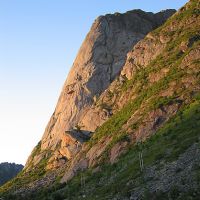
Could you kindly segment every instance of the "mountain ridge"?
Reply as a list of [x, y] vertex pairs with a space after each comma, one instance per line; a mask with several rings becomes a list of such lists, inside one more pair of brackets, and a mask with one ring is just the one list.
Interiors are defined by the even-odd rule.
[[[199, 14], [200, 6], [198, 0], [191, 0], [165, 23], [157, 29], [153, 30], [134, 44], [130, 48], [124, 55], [128, 53], [121, 67], [112, 82], [97, 96], [92, 97], [91, 109], [85, 111], [82, 119], [73, 125], [71, 130], [64, 129], [65, 137], [64, 141], [75, 146], [74, 154], [65, 153], [67, 159], [61, 157], [64, 161], [58, 166], [59, 159], [54, 163], [50, 163], [52, 152], [55, 153], [54, 149], [45, 150], [43, 155], [38, 157], [43, 147], [41, 141], [37, 146], [30, 157], [23, 175], [13, 182], [4, 187], [12, 192], [12, 185], [26, 180], [28, 174], [35, 171], [32, 178], [27, 179], [31, 184], [20, 185], [15, 194], [19, 195], [25, 192], [33, 193], [31, 197], [37, 199], [55, 198], [66, 199], [114, 199], [179, 199], [188, 198], [197, 199], [199, 184], [199, 162], [198, 158], [199, 152], [199, 96], [200, 88], [199, 77], [199, 70], [200, 50], [199, 46], [200, 34]], [[102, 64], [102, 58], [105, 65], [111, 61], [110, 56], [104, 53], [108, 51], [103, 49], [101, 57], [97, 56], [97, 62]], [[52, 187], [34, 195], [34, 189], [38, 182], [40, 188], [52, 184]], [[98, 125], [94, 125], [91, 130], [86, 128], [88, 122], [99, 123], [97, 116], [103, 116], [104, 120]], [[83, 80], [78, 76], [73, 76], [71, 72], [69, 81], [70, 85], [75, 80]], [[53, 175], [49, 172], [56, 167], [58, 171]], [[70, 88], [67, 95], [73, 95], [75, 91]], [[58, 144], [59, 152], [66, 145]], [[80, 60], [84, 60], [85, 54], [80, 56]], [[36, 161], [36, 165], [30, 165], [31, 161]], [[52, 180], [48, 183], [43, 176]], [[48, 165], [48, 171], [44, 170]], [[50, 125], [50, 129], [55, 128]], [[37, 175], [41, 172], [41, 177]], [[90, 38], [89, 34], [86, 39]]]
[[0, 185], [6, 184], [5, 183], [13, 178], [22, 170], [24, 166], [20, 164], [11, 163], [6, 162], [0, 163]]

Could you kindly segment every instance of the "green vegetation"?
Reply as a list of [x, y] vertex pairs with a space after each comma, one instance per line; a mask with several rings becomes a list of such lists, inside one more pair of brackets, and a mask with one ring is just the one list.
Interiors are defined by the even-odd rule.
[[[187, 10], [185, 5], [181, 10], [180, 8], [179, 14], [176, 14], [174, 15], [169, 19], [167, 21], [164, 25], [158, 28], [154, 31], [154, 33], [159, 34], [160, 32], [164, 32], [166, 27], [172, 27], [173, 23], [176, 22], [183, 22], [189, 20], [187, 19], [192, 17], [190, 16], [197, 17], [198, 17], [200, 13], [199, 5], [199, 1], [197, 0], [190, 0], [190, 1], [187, 5]], [[172, 32], [165, 32], [167, 34]], [[181, 24], [184, 26], [184, 23]], [[174, 33], [177, 31], [173, 31]]]
[[[193, 16], [193, 11], [199, 9], [197, 6], [198, 4], [196, 0], [195, 0], [190, 3], [189, 8], [185, 11], [181, 12], [177, 15], [173, 16], [166, 24], [162, 26], [151, 34], [161, 34], [166, 31], [167, 32], [171, 31], [166, 29], [173, 23], [177, 22], [176, 31], [173, 31], [174, 35], [170, 40], [161, 55], [160, 55], [155, 59], [145, 68], [138, 70], [134, 76], [131, 80], [127, 80], [123, 85], [121, 89], [122, 92], [126, 92], [129, 88], [134, 88], [134, 94], [138, 96], [133, 100], [131, 100], [119, 111], [114, 115], [105, 123], [100, 127], [97, 130], [92, 138], [89, 142], [90, 147], [91, 146], [98, 142], [102, 137], [118, 134], [119, 135], [123, 125], [124, 125], [134, 112], [135, 112], [140, 108], [143, 103], [148, 101], [148, 105], [146, 102], [146, 112], [150, 111], [150, 109], [154, 109], [162, 105], [166, 105], [179, 100], [174, 97], [178, 97], [185, 93], [189, 98], [189, 93], [192, 92], [193, 88], [188, 88], [187, 91], [181, 83], [180, 80], [188, 76], [188, 71], [180, 68], [181, 63], [186, 56], [200, 44], [198, 30], [198, 24], [193, 25], [192, 27], [188, 26], [181, 26], [186, 23], [189, 17]], [[158, 81], [150, 85], [149, 78], [149, 74], [159, 72], [163, 68], [168, 68], [169, 72], [162, 78]], [[167, 90], [171, 82], [176, 82], [177, 86], [174, 89], [174, 96], [169, 96], [165, 98], [160, 96], [160, 92]], [[185, 52], [180, 51], [180, 44], [183, 42], [189, 43], [189, 41], [195, 36], [196, 39], [190, 44]], [[193, 73], [195, 77], [196, 75], [195, 69]]]
[[[179, 190], [176, 186], [172, 186], [168, 194], [159, 191], [155, 194], [148, 193], [148, 189], [145, 185], [147, 180], [144, 181], [143, 174], [140, 170], [138, 156], [138, 154], [141, 150], [141, 146], [137, 145], [129, 146], [129, 150], [123, 155], [121, 157], [117, 163], [112, 165], [108, 164], [102, 164], [100, 172], [93, 173], [91, 169], [84, 172], [81, 172], [67, 184], [57, 185], [51, 188], [42, 190], [36, 194], [32, 194], [31, 197], [34, 200], [39, 200], [48, 199], [50, 200], [67, 198], [71, 200], [80, 199], [84, 199], [83, 194], [89, 200], [99, 199], [100, 200], [113, 198], [117, 195], [120, 197], [130, 197], [131, 191], [137, 187], [146, 188], [145, 194], [148, 198], [152, 196], [152, 198], [165, 199], [169, 196], [173, 199], [178, 195], [182, 199], [186, 199], [191, 196], [192, 191], [180, 194]], [[151, 166], [159, 166], [159, 163], [168, 163], [174, 161], [192, 145], [195, 143], [200, 143], [199, 139], [200, 137], [200, 100], [193, 100], [193, 103], [179, 111], [176, 116], [166, 123], [163, 127], [159, 129], [155, 135], [142, 144], [142, 148], [144, 161], [144, 165], [146, 169]], [[85, 177], [85, 186], [81, 185], [81, 177]], [[197, 191], [192, 199], [197, 199], [198, 193]], [[200, 167], [196, 170], [200, 175]]]
[[31, 170], [26, 171], [26, 168], [22, 171], [13, 179], [4, 185], [0, 188], [0, 194], [2, 193], [6, 193], [8, 190], [12, 192], [11, 193], [17, 189], [18, 188], [24, 187], [26, 185], [42, 177], [47, 173], [46, 169], [45, 169], [50, 156], [51, 152], [43, 152], [46, 156], [35, 166], [33, 166], [33, 158], [39, 154], [41, 150], [41, 142], [39, 142], [33, 151], [32, 156], [30, 159], [30, 162]]
[[[86, 193], [87, 199], [91, 200], [96, 199], [107, 199], [111, 198], [117, 194], [121, 196], [129, 196], [132, 189], [138, 185], [139, 186], [145, 184], [143, 181], [142, 174], [140, 170], [138, 158], [138, 153], [140, 150], [139, 146], [132, 146], [126, 154], [122, 156], [117, 164], [111, 165], [106, 165], [102, 166], [102, 171], [94, 174], [90, 171], [85, 172], [84, 175], [86, 179], [86, 188], [81, 188], [80, 182], [81, 174], [75, 178], [62, 190], [65, 197], [66, 193], [70, 194], [70, 199], [76, 199]], [[144, 161], [145, 167], [155, 165], [162, 160], [166, 162], [170, 162], [176, 160], [180, 154], [184, 153], [190, 146], [196, 142], [199, 142], [200, 132], [200, 101], [195, 101], [189, 106], [182, 110], [163, 127], [158, 131], [156, 135], [152, 137], [143, 144], [143, 151]], [[172, 187], [171, 192], [171, 196], [175, 195], [175, 191]], [[132, 183], [127, 186], [127, 183], [132, 181]], [[91, 188], [92, 192], [87, 193]], [[170, 154], [168, 152], [169, 149], [171, 149]], [[163, 194], [164, 196], [167, 194]]]
[[41, 149], [41, 141], [39, 142], [38, 143], [34, 149], [33, 150], [32, 155], [31, 153], [32, 158], [31, 156], [31, 163], [33, 159], [33, 158], [40, 153]]

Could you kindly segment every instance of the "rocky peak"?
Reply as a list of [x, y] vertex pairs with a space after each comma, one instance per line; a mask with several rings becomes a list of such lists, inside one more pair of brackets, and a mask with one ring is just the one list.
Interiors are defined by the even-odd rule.
[[[35, 148], [27, 162], [26, 169], [12, 182], [0, 189], [0, 193], [8, 191], [15, 196], [21, 196], [27, 199], [45, 197], [52, 199], [58, 198], [63, 199], [141, 199], [145, 197], [149, 199], [176, 198], [198, 198], [199, 186], [197, 176], [200, 172], [199, 167], [198, 151], [200, 126], [199, 120], [200, 112], [199, 107], [200, 103], [199, 60], [200, 55], [199, 18], [199, 0], [191, 0], [165, 23], [157, 29], [148, 34], [148, 30], [154, 29], [174, 12], [169, 10], [156, 14], [144, 12], [140, 10], [131, 11], [124, 14], [117, 13], [100, 17], [95, 21], [80, 50], [64, 86], [55, 111], [47, 127], [42, 140]], [[58, 181], [67, 183], [57, 186]], [[38, 188], [43, 189], [37, 193]]]
[[[125, 63], [127, 54], [137, 42], [144, 38], [146, 34], [162, 24], [169, 17], [176, 11], [174, 10], [168, 10], [155, 14], [146, 12], [139, 10], [134, 10], [123, 14], [116, 13], [98, 17], [93, 24], [80, 49], [71, 69], [64, 85], [55, 110], [47, 126], [41, 141], [41, 152], [39, 152], [43, 157], [43, 151], [48, 150], [54, 151], [54, 156], [49, 160], [57, 160], [58, 155], [61, 157], [66, 157], [69, 159], [77, 152], [72, 135], [67, 134], [86, 117], [87, 125], [86, 127], [81, 127], [83, 130], [92, 131], [99, 125], [101, 120], [97, 119], [95, 126], [91, 128], [89, 124], [93, 124], [92, 120], [89, 115], [87, 115], [91, 108], [95, 98], [99, 97], [103, 91], [105, 91], [115, 78], [119, 75], [122, 68]], [[32, 155], [31, 155], [26, 165], [27, 167], [31, 163]]]

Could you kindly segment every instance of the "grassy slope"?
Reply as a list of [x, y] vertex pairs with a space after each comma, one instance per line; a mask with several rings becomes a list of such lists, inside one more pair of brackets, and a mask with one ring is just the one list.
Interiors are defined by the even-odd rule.
[[[181, 111], [163, 127], [158, 131], [156, 135], [152, 137], [143, 144], [143, 154], [145, 167], [151, 166], [155, 164], [159, 161], [166, 162], [171, 162], [175, 160], [186, 150], [193, 144], [196, 142], [199, 142], [200, 134], [200, 100], [196, 100]], [[144, 184], [140, 170], [138, 156], [141, 147], [137, 146], [133, 146], [126, 154], [122, 156], [117, 164], [113, 165], [105, 165], [102, 170], [103, 171], [92, 176], [89, 172], [85, 174], [86, 178], [86, 188], [82, 189], [80, 187], [80, 182], [76, 179], [80, 179], [80, 177], [76, 177], [67, 188], [71, 192], [70, 199], [75, 199], [83, 193], [87, 194], [87, 199], [110, 199], [117, 194], [121, 194], [119, 196], [128, 196], [130, 195], [129, 191], [138, 185]], [[127, 184], [131, 179], [133, 182], [127, 186]], [[170, 154], [166, 153], [171, 148]], [[75, 196], [72, 198], [72, 193]], [[77, 190], [78, 187], [81, 190]]]
[[[0, 194], [2, 193], [6, 193], [8, 190], [12, 193], [14, 191], [18, 188], [24, 187], [23, 186], [31, 183], [40, 178], [44, 175], [46, 174], [45, 166], [46, 166], [48, 159], [48, 158], [45, 159], [41, 160], [39, 164], [36, 167], [32, 167], [32, 170], [27, 172], [26, 173], [26, 169], [22, 171], [13, 179], [8, 182], [0, 188]], [[33, 158], [40, 150], [41, 144], [40, 141], [33, 151]]]
[[[159, 38], [158, 36], [164, 34], [168, 34], [170, 38], [170, 41], [165, 49], [160, 56], [159, 56], [144, 69], [138, 71], [135, 75], [130, 81], [126, 81], [122, 87], [123, 92], [126, 92], [128, 89], [137, 85], [136, 89], [134, 88], [135, 95], [137, 95], [136, 99], [133, 101], [130, 100], [121, 110], [112, 117], [98, 129], [95, 133], [93, 138], [89, 142], [91, 146], [98, 142], [100, 139], [108, 134], [111, 135], [115, 135], [121, 131], [122, 127], [136, 110], [138, 110], [142, 104], [144, 102], [151, 98], [152, 99], [149, 103], [149, 105], [154, 104], [158, 101], [157, 97], [159, 93], [168, 88], [170, 83], [174, 81], [179, 82], [181, 78], [187, 77], [189, 72], [180, 68], [180, 64], [185, 57], [194, 49], [200, 44], [199, 40], [200, 36], [199, 29], [200, 31], [200, 26], [197, 21], [193, 26], [186, 26], [182, 25], [187, 21], [194, 16], [199, 16], [199, 5], [197, 5], [197, 1], [195, 0], [190, 2], [190, 7], [185, 11], [180, 12], [180, 14], [174, 16], [166, 22], [167, 23], [152, 33], [153, 36]], [[152, 85], [149, 84], [148, 77], [150, 73], [156, 73], [165, 67], [169, 69], [168, 75]], [[182, 42], [186, 42], [196, 36], [198, 37], [197, 42], [192, 45], [186, 52], [181, 52], [179, 48]], [[174, 92], [176, 96], [180, 96], [183, 92], [188, 92], [193, 89], [190, 88], [186, 91], [184, 87], [181, 91], [181, 85], [178, 85], [177, 88], [174, 88]], [[178, 24], [176, 31], [169, 31], [169, 27], [174, 23]], [[197, 76], [197, 72], [191, 72], [196, 76]], [[200, 65], [197, 63], [196, 68]]]
[[[69, 198], [70, 200], [77, 199], [83, 199], [83, 193], [87, 198], [88, 200], [92, 200], [96, 199], [101, 200], [110, 199], [116, 196], [116, 194], [121, 197], [129, 197], [133, 188], [139, 186], [144, 187], [146, 183], [143, 179], [143, 175], [140, 170], [138, 157], [138, 153], [143, 149], [143, 155], [145, 168], [160, 163], [169, 163], [174, 161], [192, 145], [195, 143], [199, 143], [200, 137], [200, 101], [197, 96], [190, 105], [186, 106], [173, 118], [167, 123], [153, 136], [140, 146], [132, 146], [119, 160], [116, 164], [112, 165], [105, 164], [100, 172], [94, 173], [91, 170], [81, 173], [66, 185], [55, 186], [49, 189], [45, 189], [36, 195], [32, 194], [32, 199], [58, 199]], [[192, 196], [193, 191], [188, 191], [188, 193], [182, 193], [182, 198], [188, 199], [190, 197], [194, 197], [191, 199], [198, 199], [198, 193]], [[173, 195], [173, 190], [168, 193], [154, 194], [154, 198], [166, 198], [169, 194]], [[81, 177], [85, 177], [85, 187], [81, 187]], [[200, 167], [195, 172], [200, 175]], [[171, 150], [169, 155], [167, 150]], [[12, 198], [17, 200], [17, 196]], [[12, 199], [10, 195], [8, 199]]]

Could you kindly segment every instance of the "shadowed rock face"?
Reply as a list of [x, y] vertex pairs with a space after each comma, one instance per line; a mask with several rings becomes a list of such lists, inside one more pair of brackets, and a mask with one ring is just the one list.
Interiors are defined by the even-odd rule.
[[[78, 141], [75, 136], [72, 140], [72, 135], [66, 134], [66, 131], [70, 130], [79, 124], [81, 124], [81, 129], [93, 132], [103, 121], [98, 115], [96, 118], [89, 114], [94, 100], [100, 96], [109, 86], [112, 82], [119, 74], [124, 64], [128, 53], [136, 43], [145, 37], [148, 33], [162, 24], [176, 11], [174, 10], [167, 10], [156, 14], [144, 12], [140, 10], [135, 10], [122, 14], [118, 14], [102, 16], [96, 19], [80, 49], [65, 83], [60, 96], [55, 110], [47, 126], [41, 141], [41, 153], [45, 150], [53, 150], [55, 158], [61, 155], [69, 159], [77, 152], [76, 148], [72, 148]], [[31, 160], [29, 157], [26, 167], [30, 164]], [[61, 144], [58, 149], [58, 144]]]

